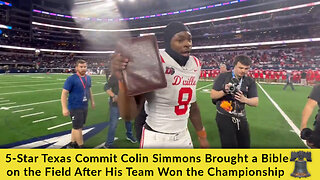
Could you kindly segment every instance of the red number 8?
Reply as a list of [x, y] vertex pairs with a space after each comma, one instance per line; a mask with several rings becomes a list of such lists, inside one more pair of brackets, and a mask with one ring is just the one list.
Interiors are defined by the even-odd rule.
[[[188, 109], [188, 104], [190, 103], [192, 96], [192, 89], [190, 88], [181, 88], [179, 92], [178, 103], [180, 105], [175, 106], [175, 113], [178, 115], [182, 115], [186, 113]], [[187, 100], [183, 101], [183, 95], [185, 94], [189, 95], [188, 96]], [[183, 108], [181, 110], [180, 106], [182, 106], [183, 104]]]

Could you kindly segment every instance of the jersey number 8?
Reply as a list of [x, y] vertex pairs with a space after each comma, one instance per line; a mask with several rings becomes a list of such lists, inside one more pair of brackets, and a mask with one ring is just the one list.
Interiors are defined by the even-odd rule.
[[[181, 88], [179, 92], [178, 100], [178, 104], [179, 105], [175, 106], [175, 111], [176, 115], [183, 115], [187, 112], [188, 108], [188, 104], [190, 103], [192, 96], [192, 89], [190, 88]], [[183, 96], [186, 94], [187, 96], [187, 100], [183, 100]]]

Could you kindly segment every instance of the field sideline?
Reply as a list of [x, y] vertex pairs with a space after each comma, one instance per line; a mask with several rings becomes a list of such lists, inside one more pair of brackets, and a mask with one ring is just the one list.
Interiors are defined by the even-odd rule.
[[[0, 75], [0, 125], [2, 129], [0, 133], [0, 147], [5, 148], [59, 148], [64, 147], [68, 141], [71, 124], [69, 117], [63, 117], [61, 113], [60, 97], [63, 84], [68, 75], [64, 74], [23, 74], [19, 75]], [[288, 87], [286, 91], [282, 91], [283, 85], [258, 84], [259, 104], [257, 108], [247, 107], [247, 114], [251, 132], [251, 143], [253, 148], [306, 148], [304, 142], [298, 137], [301, 118], [301, 113], [307, 100], [307, 97], [311, 91], [311, 87], [296, 86], [296, 91], [292, 91]], [[96, 110], [89, 109], [89, 112], [86, 127], [90, 127], [85, 132], [86, 141], [85, 146], [89, 148], [97, 148], [105, 141], [107, 133], [108, 109], [108, 99], [107, 94], [102, 90], [105, 82], [105, 75], [99, 76], [92, 76], [92, 89], [94, 94], [96, 105]], [[212, 148], [220, 148], [220, 142], [215, 121], [215, 107], [212, 103], [209, 94], [212, 86], [212, 82], [208, 81], [198, 83], [197, 91], [197, 101], [199, 105], [203, 121], [207, 131], [210, 144]], [[125, 139], [124, 121], [120, 119], [116, 135], [119, 139], [115, 142], [115, 146], [122, 148], [137, 148], [139, 144], [132, 144]], [[193, 127], [191, 125], [189, 129], [194, 140], [194, 146], [199, 147]], [[311, 117], [308, 125], [311, 129], [316, 111], [315, 111]]]

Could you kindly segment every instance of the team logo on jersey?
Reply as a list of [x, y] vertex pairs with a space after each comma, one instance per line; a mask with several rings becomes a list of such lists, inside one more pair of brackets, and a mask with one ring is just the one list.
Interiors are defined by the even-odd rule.
[[175, 69], [172, 67], [166, 67], [165, 75], [166, 74], [174, 75], [173, 74], [175, 73]]
[[[13, 148], [17, 149], [22, 148], [28, 148], [26, 149], [33, 148], [40, 148], [44, 149], [51, 148], [56, 149], [65, 148], [70, 141], [71, 137], [70, 130], [66, 131], [65, 131], [47, 135], [45, 136], [32, 138], [30, 139], [4, 145], [0, 145], [0, 148]], [[97, 134], [103, 130], [109, 124], [106, 122], [102, 123], [96, 124], [95, 125], [87, 127], [83, 129], [83, 137], [85, 141], [89, 139]]]

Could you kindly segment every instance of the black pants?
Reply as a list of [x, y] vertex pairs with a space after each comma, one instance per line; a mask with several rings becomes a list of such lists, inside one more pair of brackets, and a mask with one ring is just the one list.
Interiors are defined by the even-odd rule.
[[144, 109], [144, 106], [141, 111], [138, 115], [135, 120], [134, 126], [135, 126], [136, 133], [136, 137], [138, 140], [140, 142], [142, 131], [143, 126], [145, 123], [147, 115]]
[[219, 131], [221, 144], [222, 148], [250, 148], [250, 137], [248, 121], [247, 121], [246, 117], [237, 118], [239, 122], [236, 122], [235, 118], [234, 120], [230, 117], [219, 113], [217, 111], [216, 120]]

